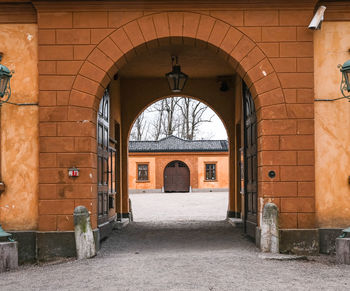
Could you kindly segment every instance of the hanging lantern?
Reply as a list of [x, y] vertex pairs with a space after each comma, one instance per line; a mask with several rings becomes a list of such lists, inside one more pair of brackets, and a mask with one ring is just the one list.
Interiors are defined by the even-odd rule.
[[[10, 70], [5, 66], [0, 64], [0, 104], [8, 101], [11, 95], [10, 78], [11, 80], [12, 75]], [[2, 54], [0, 52], [0, 63], [2, 59]]]
[[188, 77], [185, 73], [181, 72], [181, 68], [179, 64], [178, 63], [178, 57], [173, 56], [172, 59], [172, 71], [168, 73], [165, 75], [168, 81], [169, 87], [172, 92], [177, 93], [182, 91], [187, 81]]
[[350, 98], [350, 60], [348, 60], [341, 66], [340, 64], [340, 70], [342, 74], [342, 78], [340, 87], [342, 95], [346, 98]]

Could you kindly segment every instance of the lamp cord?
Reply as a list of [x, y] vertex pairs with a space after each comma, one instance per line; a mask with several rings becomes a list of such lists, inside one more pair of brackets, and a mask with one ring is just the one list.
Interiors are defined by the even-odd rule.
[[314, 101], [335, 101], [343, 99], [349, 99], [348, 102], [350, 102], [350, 96], [348, 97], [344, 97], [346, 96], [342, 97], [341, 97], [333, 99], [314, 99]]
[[0, 106], [2, 106], [4, 104], [9, 104], [19, 106], [37, 106], [40, 104], [38, 103], [16, 103], [8, 101], [6, 102], [0, 102]]

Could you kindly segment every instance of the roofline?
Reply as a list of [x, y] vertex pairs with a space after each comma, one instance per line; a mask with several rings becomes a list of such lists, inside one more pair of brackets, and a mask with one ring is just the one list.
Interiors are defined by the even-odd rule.
[[[228, 142], [228, 140], [224, 139], [218, 140], [220, 139], [214, 140], [207, 140], [209, 139], [203, 140], [186, 140], [176, 137], [177, 138], [186, 142], [210, 142], [214, 141], [221, 142], [221, 141]], [[129, 143], [134, 143], [132, 142], [140, 143], [155, 142], [159, 142], [164, 139], [166, 138], [164, 138], [156, 141], [147, 140], [143, 141], [129, 141]]]
[[129, 153], [156, 153], [158, 152], [163, 153], [172, 152], [170, 153], [179, 152], [228, 152], [229, 150], [212, 149], [206, 150], [182, 150], [176, 149], [178, 150], [129, 150]]
[[141, 156], [145, 157], [152, 156], [171, 156], [178, 155], [183, 156], [181, 155], [188, 156], [193, 155], [198, 156], [196, 155], [205, 156], [213, 156], [211, 155], [218, 156], [228, 156], [229, 154], [229, 152], [228, 151], [224, 152], [222, 151], [202, 152], [196, 151], [198, 152], [128, 152], [128, 156], [135, 156], [133, 157]]

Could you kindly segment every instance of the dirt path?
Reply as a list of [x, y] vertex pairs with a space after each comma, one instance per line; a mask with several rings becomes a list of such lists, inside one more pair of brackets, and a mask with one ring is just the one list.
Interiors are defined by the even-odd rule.
[[[311, 258], [311, 261], [275, 261], [263, 259], [261, 255], [252, 242], [245, 238], [240, 229], [234, 228], [225, 221], [216, 219], [212, 220], [208, 220], [150, 221], [142, 221], [133, 223], [123, 230], [116, 231], [102, 244], [102, 248], [97, 257], [89, 260], [73, 261], [55, 265], [22, 267], [17, 271], [0, 274], [0, 290], [145, 290], [279, 290], [350, 290], [350, 266], [341, 266], [335, 265], [330, 257], [322, 257]], [[183, 209], [194, 209], [189, 204]], [[207, 204], [211, 209], [215, 206]], [[179, 197], [174, 195], [175, 200]]]
[[185, 222], [147, 222], [134, 223], [121, 231], [117, 231], [103, 244], [102, 249], [96, 258], [82, 261], [74, 261], [57, 265], [38, 267], [23, 268], [15, 272], [4, 273], [0, 275], [0, 290], [160, 290], [317, 290], [348, 290], [350, 285], [350, 266], [337, 266], [319, 258], [315, 261], [272, 261], [259, 258], [260, 254], [252, 243], [244, 237], [239, 230], [233, 228], [227, 223], [223, 221], [189, 221]]

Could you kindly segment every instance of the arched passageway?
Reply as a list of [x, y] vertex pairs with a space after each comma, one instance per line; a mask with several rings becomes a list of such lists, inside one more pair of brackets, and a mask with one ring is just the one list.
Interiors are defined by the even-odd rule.
[[[105, 89], [109, 86], [111, 97], [111, 105], [110, 138], [116, 141], [119, 146], [116, 177], [117, 184], [116, 191], [110, 195], [115, 201], [107, 212], [110, 219], [116, 215], [123, 217], [129, 215], [127, 170], [128, 142], [128, 134], [132, 123], [138, 114], [149, 104], [162, 96], [169, 95], [169, 90], [164, 80], [164, 72], [169, 71], [169, 61], [170, 53], [180, 55], [189, 52], [200, 52], [201, 59], [191, 58], [184, 62], [183, 70], [192, 75], [191, 80], [183, 93], [190, 96], [201, 98], [213, 107], [225, 121], [230, 141], [230, 195], [228, 214], [234, 216], [245, 215], [242, 205], [244, 190], [245, 169], [241, 170], [244, 164], [244, 121], [242, 113], [242, 84], [245, 82], [251, 94], [257, 112], [256, 119], [257, 156], [258, 169], [255, 174], [257, 188], [249, 195], [258, 199], [255, 205], [256, 219], [265, 202], [272, 201], [279, 204], [282, 196], [290, 194], [277, 190], [287, 186], [299, 187], [299, 180], [312, 183], [312, 179], [296, 161], [296, 143], [302, 137], [298, 135], [302, 120], [294, 114], [294, 107], [287, 106], [281, 82], [269, 59], [258, 45], [240, 30], [221, 20], [204, 14], [180, 11], [174, 19], [174, 13], [155, 13], [135, 19], [104, 36], [99, 43], [94, 46], [84, 61], [78, 73], [72, 79], [73, 85], [65, 87], [69, 94], [67, 109], [69, 120], [61, 120], [59, 132], [63, 134], [54, 139], [46, 135], [41, 136], [42, 147], [52, 149], [59, 154], [58, 144], [67, 145], [64, 129], [77, 139], [73, 144], [71, 161], [75, 161], [82, 166], [80, 183], [69, 181], [62, 187], [62, 193], [72, 193], [72, 189], [85, 186], [92, 190], [81, 198], [91, 208], [93, 227], [96, 228], [98, 219], [96, 193], [97, 189], [96, 144], [96, 124], [97, 109]], [[61, 173], [65, 169], [62, 164], [59, 168], [50, 170], [52, 175], [45, 180], [41, 180], [43, 184], [61, 184]], [[169, 60], [152, 59], [151, 66], [142, 67], [153, 50], [160, 50], [164, 48]], [[219, 76], [228, 75], [232, 76], [232, 87], [227, 91], [221, 91], [218, 85]], [[289, 227], [290, 213], [281, 213], [282, 226]], [[299, 215], [297, 210], [293, 214], [301, 224], [306, 215], [313, 216], [313, 211]], [[82, 163], [79, 158], [82, 153], [89, 158]], [[272, 171], [276, 172], [273, 179], [267, 174]], [[39, 219], [39, 229], [45, 225]], [[49, 172], [44, 166], [41, 173]], [[255, 219], [254, 229], [260, 222]], [[297, 191], [293, 191], [291, 195], [298, 196]], [[181, 16], [182, 22], [176, 21]], [[284, 85], [289, 82], [283, 79]], [[133, 59], [138, 61], [133, 64]]]

